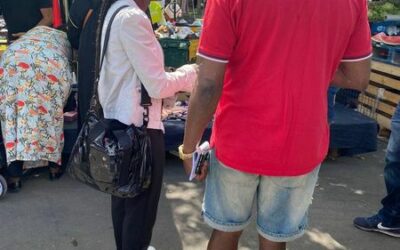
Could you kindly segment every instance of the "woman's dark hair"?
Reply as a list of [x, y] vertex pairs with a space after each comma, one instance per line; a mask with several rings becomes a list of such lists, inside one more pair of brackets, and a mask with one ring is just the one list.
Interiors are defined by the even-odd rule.
[[[94, 82], [94, 89], [98, 88], [97, 87], [97, 83], [101, 68], [100, 69], [101, 54], [102, 30], [105, 18], [109, 9], [113, 3], [114, 3], [118, 0], [102, 0], [97, 10], [92, 14], [94, 19], [96, 22], [94, 26], [95, 33], [94, 36], [95, 37], [94, 42], [95, 42], [94, 47], [95, 47], [94, 68], [92, 72], [93, 76], [91, 80]], [[90, 103], [90, 109], [91, 109], [98, 114], [102, 114], [101, 106], [99, 103], [98, 95], [93, 95]]]

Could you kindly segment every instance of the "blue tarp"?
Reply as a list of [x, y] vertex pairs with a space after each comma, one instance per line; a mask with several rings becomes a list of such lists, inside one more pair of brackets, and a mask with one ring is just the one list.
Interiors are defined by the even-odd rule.
[[376, 121], [356, 111], [339, 104], [335, 104], [335, 117], [330, 129], [331, 134], [330, 141], [330, 148], [340, 149], [341, 155], [351, 155], [377, 151], [377, 138], [378, 126]]
[[[356, 111], [339, 104], [335, 104], [335, 117], [330, 130], [331, 134], [330, 143], [330, 147], [340, 149], [340, 153], [343, 155], [351, 155], [377, 151], [377, 136], [378, 126], [376, 121]], [[164, 122], [165, 130], [165, 134], [166, 150], [176, 150], [179, 145], [183, 143], [183, 137], [185, 122], [181, 120], [169, 120]], [[209, 126], [206, 131], [203, 139], [209, 139], [211, 132], [211, 126]]]
[[[331, 126], [331, 133], [330, 148], [337, 148], [341, 150], [341, 154], [350, 155], [372, 152], [377, 150], [377, 125], [376, 121], [340, 104], [335, 104], [335, 116], [334, 121]], [[185, 121], [181, 120], [169, 120], [164, 121], [165, 131], [165, 142], [167, 151], [176, 150], [178, 146], [182, 144], [184, 133]], [[66, 126], [65, 131], [65, 142], [64, 153], [69, 153], [71, 150], [77, 134], [76, 130], [76, 126]], [[206, 130], [203, 139], [208, 141], [211, 134], [211, 124]]]
[[[168, 120], [163, 122], [164, 123], [165, 131], [165, 142], [166, 150], [169, 151], [177, 150], [177, 149], [183, 142], [184, 131], [185, 125], [185, 121], [181, 120]], [[203, 141], [205, 140], [209, 140], [209, 139], [211, 135], [211, 123], [205, 131], [203, 137]]]

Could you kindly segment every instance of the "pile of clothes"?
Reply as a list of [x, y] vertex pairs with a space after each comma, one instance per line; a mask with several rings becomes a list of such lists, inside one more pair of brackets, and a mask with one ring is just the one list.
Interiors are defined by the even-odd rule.
[[187, 117], [188, 109], [188, 101], [177, 101], [174, 105], [168, 106], [170, 105], [163, 105], [162, 118], [163, 121], [171, 120], [175, 120], [186, 121]]
[[168, 22], [164, 25], [160, 25], [160, 26], [156, 31], [155, 29], [155, 34], [158, 39], [164, 38], [179, 39], [196, 39], [200, 37], [201, 26], [202, 26], [201, 20], [197, 20], [190, 24], [186, 22], [186, 20], [182, 19], [181, 20], [174, 24], [170, 22]]
[[8, 30], [7, 30], [5, 21], [1, 15], [0, 18], [0, 41], [8, 39], [7, 38], [7, 36]]

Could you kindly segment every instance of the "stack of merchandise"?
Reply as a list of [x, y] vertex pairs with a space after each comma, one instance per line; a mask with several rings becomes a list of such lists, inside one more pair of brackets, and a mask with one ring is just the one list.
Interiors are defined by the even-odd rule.
[[159, 41], [163, 49], [164, 52], [165, 66], [177, 68], [183, 65], [188, 63], [192, 63], [196, 61], [196, 55], [199, 42], [199, 38], [201, 30], [201, 21], [197, 20], [191, 24], [187, 24], [189, 23], [182, 19], [174, 24], [168, 21], [165, 25], [161, 25], [156, 31], [155, 29], [155, 34]]
[[387, 63], [396, 65], [400, 65], [400, 36], [398, 35], [394, 36], [390, 36], [383, 32], [377, 34], [372, 37], [373, 47], [373, 59], [379, 61]]
[[400, 2], [396, 0], [381, 0], [377, 1], [368, 1], [368, 15], [370, 23], [371, 32], [373, 36], [372, 38], [373, 48], [373, 59], [379, 61], [390, 64], [400, 65]]
[[8, 32], [7, 30], [5, 21], [3, 17], [1, 15], [0, 17], [0, 40], [3, 40], [7, 38], [7, 32]]
[[164, 105], [162, 113], [162, 120], [164, 121], [171, 120], [186, 121], [188, 108], [188, 101], [177, 101], [174, 105], [168, 106]]
[[7, 30], [5, 22], [2, 16], [0, 16], [0, 55], [2, 54], [7, 47], [7, 36], [8, 30]]
[[193, 24], [188, 24], [186, 20], [182, 19], [181, 20], [174, 24], [170, 22], [168, 22], [164, 25], [160, 25], [160, 27], [155, 31], [156, 37], [160, 39], [164, 38], [179, 39], [197, 39], [200, 37], [200, 33], [202, 24], [201, 20], [197, 20], [192, 23]]

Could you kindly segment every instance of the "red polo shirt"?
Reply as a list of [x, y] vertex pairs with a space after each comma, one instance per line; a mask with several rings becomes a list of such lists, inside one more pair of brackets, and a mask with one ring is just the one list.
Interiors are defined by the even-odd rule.
[[329, 130], [327, 119], [327, 89], [340, 62], [344, 60], [364, 60], [371, 55], [370, 33], [367, 16], [367, 0], [346, 0], [324, 1], [318, 0], [300, 1], [244, 0], [208, 0], [198, 55], [207, 59], [227, 63], [223, 91], [215, 116], [212, 140], [218, 159], [228, 166], [238, 170], [250, 173], [275, 176], [293, 176], [305, 174], [311, 171], [322, 162], [328, 150]]

